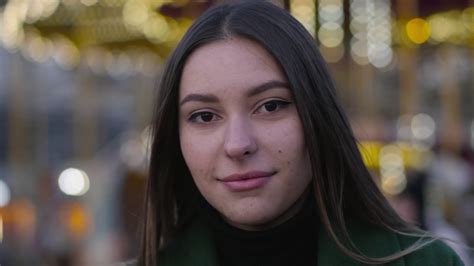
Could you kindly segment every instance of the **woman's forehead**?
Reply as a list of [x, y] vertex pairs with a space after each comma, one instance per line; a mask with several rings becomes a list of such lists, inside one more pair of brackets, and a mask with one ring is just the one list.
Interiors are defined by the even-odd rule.
[[184, 94], [190, 91], [203, 90], [215, 90], [232, 89], [236, 87], [253, 87], [257, 86], [261, 83], [274, 80], [286, 82], [285, 76], [276, 60], [259, 44], [253, 41], [242, 38], [234, 38], [214, 42], [203, 46], [192, 53], [188, 59], [184, 67], [181, 78], [180, 87], [180, 94]]

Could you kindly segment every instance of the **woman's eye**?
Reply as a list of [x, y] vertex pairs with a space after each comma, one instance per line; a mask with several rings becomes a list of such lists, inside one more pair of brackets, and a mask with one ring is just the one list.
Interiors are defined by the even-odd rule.
[[277, 111], [285, 107], [290, 104], [289, 102], [278, 100], [273, 100], [266, 102], [260, 106], [257, 112], [264, 113], [268, 113]]
[[217, 119], [217, 117], [214, 113], [210, 112], [198, 112], [191, 115], [188, 120], [192, 122], [201, 123], [208, 123], [213, 121]]

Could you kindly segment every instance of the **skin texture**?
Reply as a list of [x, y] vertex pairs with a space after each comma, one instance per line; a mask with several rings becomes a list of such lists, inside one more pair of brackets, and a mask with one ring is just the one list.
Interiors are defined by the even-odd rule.
[[[190, 55], [184, 67], [179, 90], [179, 127], [181, 149], [186, 163], [199, 190], [204, 197], [223, 217], [227, 222], [236, 227], [247, 230], [261, 230], [280, 224], [295, 214], [301, 206], [305, 192], [311, 180], [311, 173], [308, 155], [305, 145], [302, 125], [285, 76], [276, 62], [263, 47], [253, 41], [241, 38], [232, 38], [211, 43], [199, 48]], [[257, 188], [243, 191], [233, 191], [221, 181], [230, 175], [247, 173], [250, 171], [262, 171], [273, 174], [264, 185]], [[263, 84], [267, 84], [266, 89], [254, 89]]]

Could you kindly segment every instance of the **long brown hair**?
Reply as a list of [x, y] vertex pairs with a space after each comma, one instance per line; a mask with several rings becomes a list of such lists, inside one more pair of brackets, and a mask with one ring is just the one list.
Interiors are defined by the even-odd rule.
[[165, 245], [184, 224], [193, 219], [195, 200], [199, 195], [180, 151], [178, 128], [178, 93], [182, 71], [188, 57], [196, 49], [211, 42], [236, 37], [248, 38], [262, 45], [279, 63], [289, 82], [302, 123], [313, 175], [313, 184], [314, 197], [321, 222], [329, 236], [344, 253], [360, 262], [372, 264], [386, 263], [401, 257], [423, 246], [429, 242], [417, 242], [407, 249], [383, 258], [371, 258], [360, 253], [350, 239], [346, 223], [348, 217], [357, 218], [367, 223], [403, 234], [415, 234], [420, 233], [403, 221], [392, 209], [373, 181], [363, 162], [350, 126], [336, 95], [336, 89], [325, 64], [312, 37], [299, 22], [284, 10], [270, 3], [263, 1], [245, 1], [240, 3], [224, 4], [211, 8], [195, 21], [170, 57], [164, 71], [157, 95], [149, 176], [147, 185], [142, 248], [139, 260], [140, 265], [155, 265], [159, 263], [158, 251], [161, 246]]

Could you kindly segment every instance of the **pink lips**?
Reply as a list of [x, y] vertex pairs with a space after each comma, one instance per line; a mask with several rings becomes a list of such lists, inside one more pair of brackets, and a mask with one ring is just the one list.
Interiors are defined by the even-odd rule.
[[275, 173], [273, 172], [251, 171], [253, 172], [249, 172], [242, 174], [236, 174], [225, 177], [219, 180], [230, 190], [234, 192], [239, 192], [251, 190], [259, 188], [264, 186], [267, 182]]

